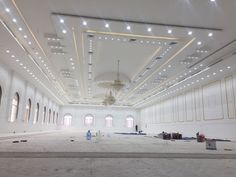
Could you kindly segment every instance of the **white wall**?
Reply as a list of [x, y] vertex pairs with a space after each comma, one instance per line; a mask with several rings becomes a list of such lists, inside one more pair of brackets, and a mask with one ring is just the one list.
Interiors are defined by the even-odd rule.
[[[64, 117], [64, 115], [68, 113], [72, 115], [72, 128], [79, 131], [86, 131], [89, 129], [93, 131], [97, 131], [100, 130], [103, 132], [133, 132], [136, 130], [133, 128], [127, 128], [126, 125], [126, 117], [130, 115], [134, 118], [134, 125], [138, 124], [139, 126], [139, 116], [138, 112], [133, 109], [120, 108], [98, 107], [85, 107], [79, 106], [81, 107], [75, 106], [70, 106], [66, 107], [62, 107], [60, 113], [60, 117]], [[87, 114], [92, 114], [94, 117], [94, 121], [95, 119], [94, 125], [91, 127], [86, 127], [84, 124], [84, 119]], [[105, 117], [110, 114], [113, 118], [113, 127], [111, 128], [106, 128], [105, 123]]]
[[178, 132], [183, 134], [183, 136], [194, 136], [195, 138], [197, 132], [203, 133], [209, 138], [220, 138], [227, 139], [236, 140], [236, 101], [235, 97], [236, 91], [236, 74], [235, 74], [221, 80], [199, 87], [177, 96], [166, 100], [149, 107], [142, 109], [140, 112], [141, 125], [144, 130], [150, 133], [159, 133], [163, 131], [170, 132]]
[[[55, 124], [42, 124], [42, 120], [43, 106], [47, 106], [47, 112], [50, 108], [59, 113], [59, 108], [57, 104], [50, 100], [35, 87], [20, 77], [15, 73], [2, 64], [0, 64], [0, 85], [2, 89], [2, 100], [0, 106], [0, 133], [14, 133], [12, 132], [18, 133], [38, 131], [55, 130], [58, 126]], [[16, 92], [20, 93], [19, 94], [20, 98], [19, 110], [17, 120], [14, 122], [9, 122], [9, 119], [11, 111], [11, 106], [12, 100]], [[30, 121], [26, 123], [23, 120], [25, 113], [26, 102], [30, 97], [32, 105], [30, 117]], [[33, 125], [33, 121], [35, 113], [35, 108], [37, 103], [41, 104], [40, 105], [39, 118], [39, 122]]]

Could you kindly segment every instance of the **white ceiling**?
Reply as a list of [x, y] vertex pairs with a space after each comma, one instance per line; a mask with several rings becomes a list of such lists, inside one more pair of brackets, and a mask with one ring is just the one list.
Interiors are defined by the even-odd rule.
[[[115, 93], [117, 100], [114, 106], [125, 106], [138, 108], [145, 106], [161, 99], [165, 99], [180, 92], [220, 78], [233, 72], [235, 63], [231, 56], [236, 46], [234, 40], [236, 36], [236, 26], [234, 22], [236, 1], [232, 0], [217, 0], [213, 2], [209, 0], [200, 1], [188, 0], [121, 0], [117, 1], [105, 0], [89, 0], [73, 0], [69, 1], [61, 0], [30, 0], [20, 0], [14, 1], [0, 0], [0, 8], [1, 22], [0, 31], [1, 39], [0, 46], [1, 50], [0, 54], [1, 60], [54, 99], [57, 103], [65, 105], [101, 105], [105, 95], [110, 91], [106, 86], [116, 79], [117, 69], [117, 60], [120, 60], [120, 79], [126, 86], [120, 91]], [[208, 75], [218, 71], [213, 77], [205, 77]], [[220, 59], [224, 60], [212, 66]], [[131, 26], [129, 31], [126, 27]], [[86, 26], [82, 23], [86, 21]], [[191, 31], [191, 35], [187, 34]]]

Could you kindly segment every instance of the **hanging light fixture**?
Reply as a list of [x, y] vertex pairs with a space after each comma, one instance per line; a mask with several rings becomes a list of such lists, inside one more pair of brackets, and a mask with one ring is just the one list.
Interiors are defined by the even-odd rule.
[[116, 100], [112, 93], [112, 91], [109, 92], [109, 93], [105, 98], [103, 102], [103, 104], [107, 106], [110, 105], [114, 104]]
[[111, 85], [112, 86], [114, 90], [119, 91], [124, 87], [124, 84], [120, 81], [119, 76], [119, 64], [120, 60], [118, 60], [117, 63], [117, 79], [115, 80], [114, 81]]

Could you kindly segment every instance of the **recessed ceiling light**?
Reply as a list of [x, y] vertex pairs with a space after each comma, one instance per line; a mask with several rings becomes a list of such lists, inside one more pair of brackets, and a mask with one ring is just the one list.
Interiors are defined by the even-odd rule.
[[31, 45], [32, 44], [29, 40], [28, 44]]
[[37, 55], [40, 53], [36, 52], [34, 53]]
[[20, 27], [20, 28], [17, 29], [20, 31], [24, 30]]
[[213, 33], [209, 33], [208, 36], [211, 37], [213, 36]]
[[126, 29], [129, 30], [132, 28], [129, 26], [127, 26]]
[[201, 79], [204, 80], [203, 76]]
[[200, 41], [196, 44], [201, 45], [203, 43]]
[[104, 25], [106, 26], [104, 27], [109, 28], [109, 24], [108, 23]]
[[10, 51], [8, 50], [6, 50], [6, 53], [10, 53]]
[[171, 68], [171, 65], [168, 65], [169, 68]]
[[24, 35], [25, 40], [27, 37], [27, 35]]
[[21, 60], [17, 59], [16, 58], [16, 62], [19, 62]]
[[200, 64], [200, 67], [204, 66], [202, 65], [204, 64]]
[[9, 8], [5, 8], [5, 9], [6, 12], [10, 12], [10, 9]]
[[172, 32], [172, 30], [169, 29], [168, 32], [170, 35]]
[[151, 33], [152, 29], [150, 27], [147, 29], [149, 33], [150, 31]]
[[215, 0], [210, 0], [211, 2], [215, 2]]
[[227, 69], [230, 69], [232, 67], [228, 66]]
[[70, 58], [70, 61], [73, 61], [73, 58]]
[[190, 31], [189, 30], [188, 35], [192, 35], [192, 33], [194, 32]]
[[71, 65], [74, 65], [74, 63], [71, 63]]
[[13, 55], [10, 56], [13, 58], [15, 58], [15, 56]]
[[213, 74], [214, 75], [216, 75], [215, 71]]
[[86, 26], [87, 24], [87, 22], [85, 21], [83, 21], [83, 25]]
[[12, 20], [15, 24], [17, 21], [14, 17]]
[[207, 75], [208, 79], [210, 76], [211, 75]]
[[218, 71], [223, 72], [223, 70], [221, 69]]
[[20, 63], [20, 66], [23, 66], [23, 63]]
[[64, 23], [64, 19], [60, 19], [60, 23]]
[[64, 29], [63, 28], [62, 33], [66, 34], [68, 32]]

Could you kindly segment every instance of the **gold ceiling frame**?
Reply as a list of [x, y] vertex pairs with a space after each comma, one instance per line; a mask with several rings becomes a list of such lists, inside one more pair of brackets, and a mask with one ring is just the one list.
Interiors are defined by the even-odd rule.
[[[124, 37], [132, 37], [149, 39], [153, 39], [158, 40], [156, 39], [167, 40], [171, 40], [180, 41], [179, 38], [171, 37], [156, 36], [144, 35], [140, 35], [124, 33], [110, 32], [99, 31], [91, 30], [85, 30], [84, 32], [93, 34], [104, 35], [108, 35]], [[146, 66], [151, 60], [162, 48], [163, 47], [158, 47], [154, 52], [149, 58], [148, 62], [145, 63]], [[121, 93], [119, 92], [117, 96], [119, 97]], [[82, 40], [82, 45], [84, 46], [84, 40], [83, 42]], [[134, 78], [137, 77], [137, 73], [136, 73]], [[83, 46], [83, 51], [84, 53], [84, 48]], [[141, 71], [143, 69], [142, 67]]]
[[[17, 5], [15, 1], [17, 0], [12, 0], [12, 2], [13, 4], [20, 16], [26, 26], [33, 38], [37, 44], [39, 48], [40, 48], [43, 53], [44, 57], [47, 58], [47, 56], [44, 50], [40, 44], [34, 33], [31, 29], [27, 22], [26, 21], [21, 11]], [[61, 90], [63, 90], [64, 93], [66, 93], [64, 90], [63, 86], [61, 85], [60, 84]], [[45, 77], [50, 80], [45, 73], [44, 72]], [[42, 69], [41, 66], [40, 68]], [[63, 103], [64, 105], [64, 102]]]
[[[73, 40], [76, 53], [76, 56], [78, 61], [80, 65], [81, 66], [83, 66], [83, 61], [81, 61], [81, 57], [79, 57], [78, 45], [77, 44], [76, 36], [74, 27], [72, 27]], [[83, 72], [80, 72], [79, 76], [81, 83], [85, 83], [85, 82], [83, 78]], [[80, 89], [82, 86], [83, 93], [84, 95], [85, 89], [84, 84], [80, 84]], [[81, 34], [82, 38], [81, 37], [82, 42], [81, 40], [82, 47], [82, 50], [84, 50], [83, 41], [83, 34]], [[80, 71], [81, 69], [82, 67], [80, 67]]]
[[90, 33], [104, 35], [111, 35], [118, 36], [133, 37], [141, 38], [154, 39], [169, 40], [178, 40], [179, 42], [179, 38], [172, 37], [158, 36], [143, 35], [137, 34], [122, 33], [112, 32], [97, 31], [95, 30], [86, 30], [87, 33]]
[[194, 41], [195, 41], [196, 38], [192, 38], [189, 42], [188, 41], [186, 45], [185, 45], [173, 55], [165, 62], [156, 70], [147, 77], [139, 84], [134, 88], [126, 95], [125, 94], [126, 99], [133, 93], [135, 92], [137, 88], [138, 88], [143, 84], [155, 74], [158, 72], [160, 72], [160, 68], [161, 70], [163, 66], [166, 65], [171, 61], [186, 48]]
[[[136, 35], [124, 33], [120, 33], [106, 32], [101, 31], [91, 32], [91, 30], [87, 30], [85, 31], [86, 33], [97, 34], [107, 35], [120, 36], [131, 37], [146, 38], [145, 36], [139, 37], [142, 35]], [[150, 63], [150, 61], [162, 48], [163, 47], [158, 47], [150, 57], [147, 58], [149, 58], [148, 62], [145, 63], [146, 66], [149, 61]], [[156, 38], [160, 39], [163, 37], [152, 36], [148, 36], [148, 37], [153, 39], [153, 38], [154, 37], [154, 39], [158, 39]], [[178, 40], [177, 38], [173, 38], [173, 39]], [[137, 74], [138, 73], [134, 74], [137, 75]], [[134, 79], [136, 77], [135, 75]], [[170, 40], [172, 39], [167, 39]], [[84, 51], [84, 48], [83, 49]]]

